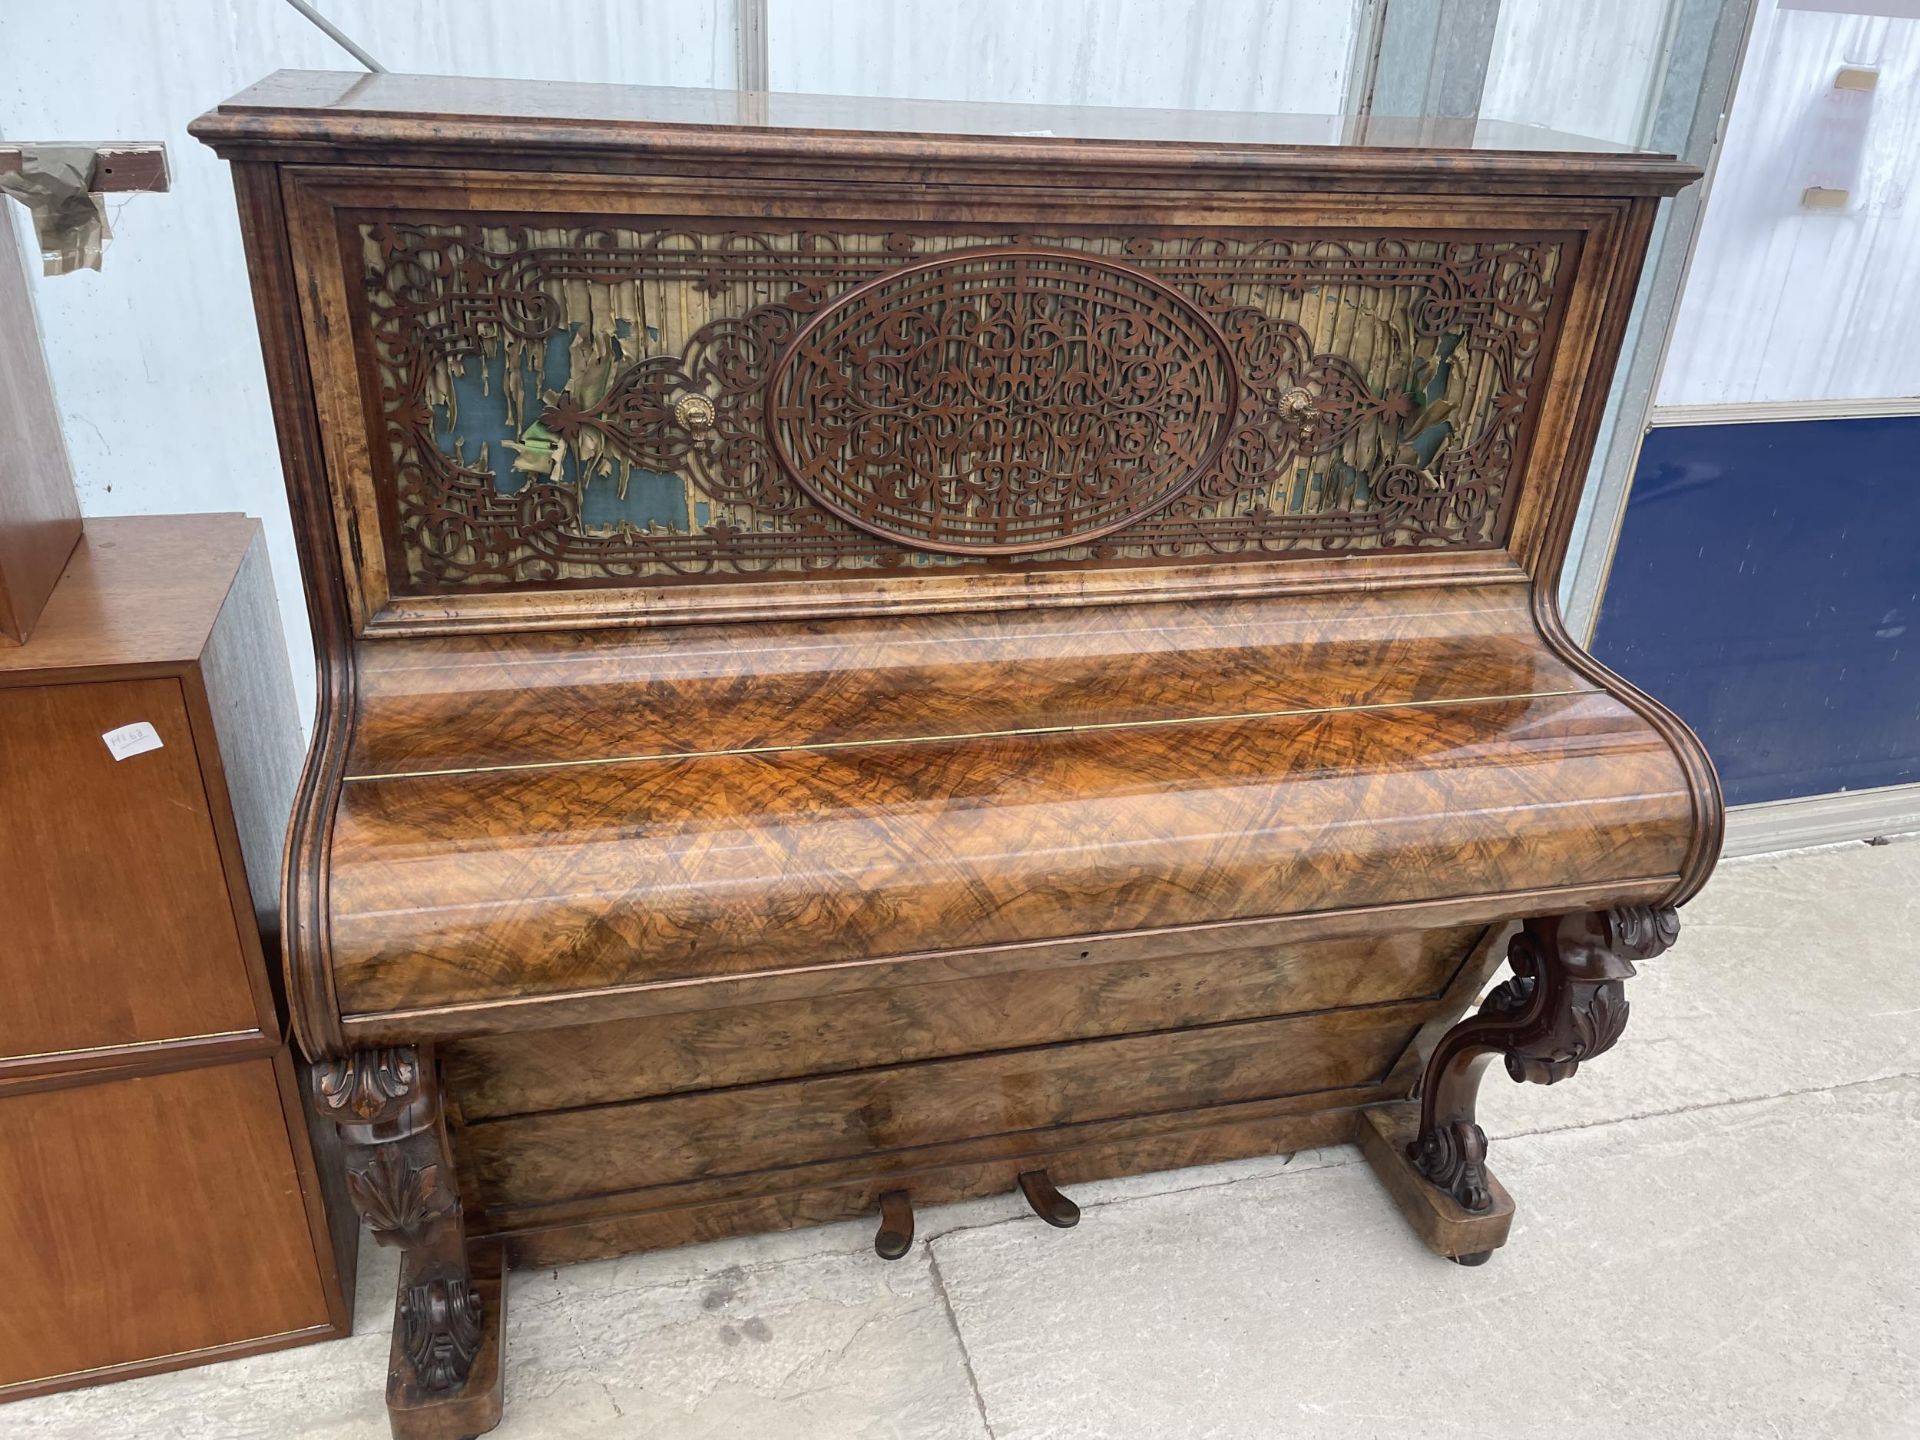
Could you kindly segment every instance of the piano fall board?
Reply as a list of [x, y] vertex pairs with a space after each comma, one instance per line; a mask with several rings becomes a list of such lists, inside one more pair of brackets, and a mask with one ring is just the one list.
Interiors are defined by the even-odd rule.
[[471, 1435], [498, 1420], [504, 1263], [538, 1264], [872, 1213], [882, 1256], [910, 1248], [913, 1205], [1017, 1188], [1055, 1226], [1078, 1218], [1060, 1184], [1354, 1139], [1435, 1252], [1476, 1264], [1504, 1241], [1512, 1211], [1472, 1114], [1479, 1070], [1498, 1054], [1516, 1079], [1557, 1081], [1619, 1038], [1633, 964], [1663, 952], [1718, 853], [1722, 802], [1704, 751], [1676, 718], [1586, 656], [1557, 617], [1555, 585], [1656, 203], [1698, 175], [1678, 162], [1492, 125], [1003, 107], [282, 72], [195, 125], [233, 164], [323, 682], [313, 747], [295, 811], [284, 894], [288, 987], [322, 1115], [342, 1130], [351, 1192], [378, 1240], [404, 1250], [388, 1401], [399, 1436]]

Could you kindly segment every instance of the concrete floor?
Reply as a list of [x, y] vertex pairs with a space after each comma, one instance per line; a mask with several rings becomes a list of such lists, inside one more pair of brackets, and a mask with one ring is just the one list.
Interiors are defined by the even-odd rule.
[[[1634, 1017], [1619, 1048], [1553, 1090], [1488, 1077], [1482, 1109], [1496, 1168], [1520, 1206], [1510, 1243], [1483, 1269], [1456, 1268], [1421, 1250], [1361, 1160], [1347, 1147], [1079, 1187], [1086, 1218], [1074, 1232], [1048, 1231], [1012, 1197], [925, 1212], [912, 1256], [886, 1265], [870, 1254], [870, 1225], [835, 1226], [511, 1277], [505, 1440], [912, 1437], [916, 1440], [1193, 1440], [1197, 1437], [1412, 1436], [1920, 1437], [1920, 843], [1898, 842], [1728, 863], [1685, 914], [1681, 943], [1629, 985]], [[0, 1407], [5, 1440], [167, 1440], [171, 1436], [377, 1440], [393, 1281], [391, 1256], [367, 1246], [358, 1332], [348, 1341]]]

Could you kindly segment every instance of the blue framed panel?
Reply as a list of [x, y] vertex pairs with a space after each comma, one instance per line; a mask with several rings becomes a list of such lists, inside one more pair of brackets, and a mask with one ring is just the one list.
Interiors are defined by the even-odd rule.
[[1704, 741], [1720, 772], [1730, 805], [1920, 782], [1920, 416], [1883, 418], [1666, 427], [1651, 430], [1642, 450], [1592, 649], [1601, 660], [1678, 712]]

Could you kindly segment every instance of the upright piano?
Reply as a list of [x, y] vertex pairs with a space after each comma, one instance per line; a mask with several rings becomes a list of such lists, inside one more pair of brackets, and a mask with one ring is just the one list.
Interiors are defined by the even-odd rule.
[[285, 978], [320, 1117], [340, 1138], [345, 1187], [378, 1240], [403, 1250], [388, 1401], [402, 1440], [479, 1433], [500, 1417], [503, 1270], [872, 1214], [881, 1256], [909, 1251], [915, 1207], [1017, 1188], [1056, 1227], [1079, 1218], [1062, 1185], [1352, 1140], [1433, 1252], [1472, 1265], [1504, 1243], [1512, 1213], [1473, 1115], [1480, 1071], [1497, 1055], [1516, 1080], [1557, 1082], [1619, 1038], [1633, 966], [1664, 951], [1718, 853], [1723, 807], [1708, 757], [1676, 717], [1586, 655], [1557, 614], [1556, 586], [1656, 205], [1698, 175], [1679, 162], [1502, 125], [990, 106], [283, 71], [195, 124], [232, 165], [322, 682], [284, 875]]

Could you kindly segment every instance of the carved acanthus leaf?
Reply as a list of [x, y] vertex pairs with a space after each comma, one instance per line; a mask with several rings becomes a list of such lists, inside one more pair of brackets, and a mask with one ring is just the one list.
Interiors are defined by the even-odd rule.
[[440, 1184], [438, 1164], [413, 1165], [395, 1145], [372, 1147], [365, 1166], [347, 1170], [346, 1181], [349, 1194], [359, 1214], [384, 1243], [409, 1242], [427, 1222], [447, 1208], [447, 1197]]
[[1484, 1016], [1506, 1019], [1523, 1014], [1530, 1000], [1535, 982], [1528, 976], [1512, 976], [1494, 988], [1479, 1007], [1479, 1013]]
[[1628, 1020], [1629, 1004], [1620, 982], [1610, 982], [1595, 989], [1587, 1002], [1574, 1008], [1570, 1018], [1573, 1040], [1571, 1059], [1578, 1061], [1590, 1059], [1612, 1047], [1620, 1037]]
[[1610, 1049], [1620, 1039], [1630, 1012], [1623, 981], [1635, 973], [1631, 961], [1656, 955], [1673, 943], [1678, 927], [1673, 908], [1642, 905], [1529, 920], [1511, 939], [1507, 954], [1515, 974], [1490, 992], [1476, 1014], [1453, 1027], [1436, 1044], [1422, 1082], [1420, 1127], [1407, 1152], [1416, 1170], [1471, 1211], [1486, 1208], [1485, 1136], [1473, 1119], [1481, 1058], [1500, 1054], [1513, 1080], [1550, 1085], [1574, 1075], [1582, 1063]]
[[419, 1068], [416, 1051], [409, 1046], [357, 1050], [342, 1058], [319, 1061], [315, 1068], [315, 1090], [321, 1107], [338, 1120], [349, 1116], [367, 1124], [391, 1117], [410, 1103], [418, 1084]]

